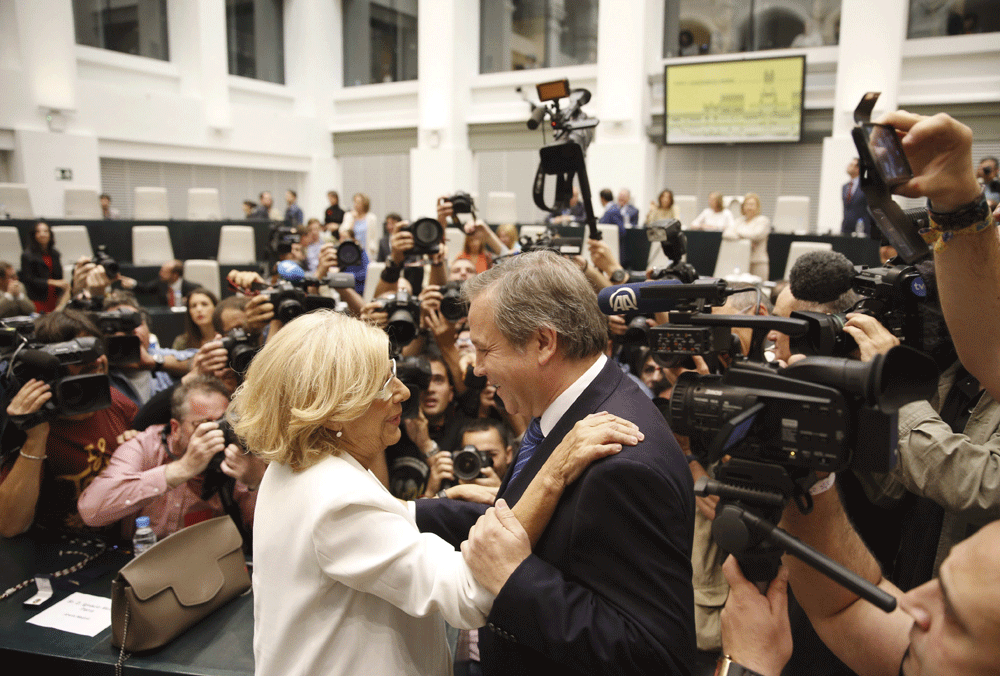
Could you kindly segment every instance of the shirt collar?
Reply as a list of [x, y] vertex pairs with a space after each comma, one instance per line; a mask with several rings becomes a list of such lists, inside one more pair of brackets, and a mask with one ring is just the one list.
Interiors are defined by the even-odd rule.
[[540, 420], [541, 431], [544, 436], [548, 435], [570, 407], [589, 385], [595, 380], [607, 361], [607, 357], [602, 353], [591, 367], [555, 399], [543, 413]]

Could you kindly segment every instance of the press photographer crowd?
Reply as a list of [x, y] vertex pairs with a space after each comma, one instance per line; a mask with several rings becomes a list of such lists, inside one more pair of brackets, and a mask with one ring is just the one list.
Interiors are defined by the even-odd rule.
[[[748, 193], [736, 220], [718, 199], [690, 225], [676, 221], [670, 190], [663, 191], [642, 224], [626, 190], [595, 215], [584, 157], [596, 121], [582, 112], [590, 94], [558, 82], [540, 86], [532, 123], [550, 119], [556, 140], [542, 149], [534, 196], [553, 228], [521, 239], [514, 225], [493, 229], [477, 217], [475, 199], [462, 192], [437, 198], [437, 217], [408, 220], [391, 213], [379, 227], [364, 194], [346, 216], [332, 192], [327, 218], [273, 222], [262, 272], [232, 271], [226, 299], [183, 280], [181, 261], [169, 261], [151, 284], [136, 283], [105, 251], [76, 261], [66, 281], [51, 229], [39, 221], [17, 271], [0, 261], [0, 389], [3, 397], [0, 536], [16, 539], [70, 531], [138, 550], [209, 518], [230, 517], [252, 569], [256, 674], [459, 674], [984, 675], [1000, 673], [1000, 347], [1000, 259], [995, 159], [973, 164], [970, 128], [944, 114], [928, 117], [898, 111], [869, 122], [874, 97], [862, 100], [853, 137], [859, 154], [844, 188], [844, 234], [883, 236], [882, 266], [865, 268], [830, 250], [800, 256], [786, 280], [768, 280], [767, 236], [771, 226], [756, 195]], [[684, 258], [689, 227], [753, 241], [750, 282], [700, 277]], [[628, 271], [597, 229], [598, 222], [645, 229], [660, 265]], [[140, 292], [185, 309], [186, 331], [168, 348], [158, 343]], [[370, 303], [364, 297], [369, 261], [385, 261]], [[927, 198], [925, 209], [902, 211], [890, 195]], [[448, 261], [446, 237], [466, 236], [462, 253]], [[545, 176], [557, 176], [554, 202], [544, 203]], [[583, 226], [583, 239], [564, 235], [568, 223]]]

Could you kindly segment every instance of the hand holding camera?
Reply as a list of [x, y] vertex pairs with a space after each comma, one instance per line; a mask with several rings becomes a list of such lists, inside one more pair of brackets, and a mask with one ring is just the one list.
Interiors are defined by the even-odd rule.
[[179, 460], [166, 465], [165, 475], [168, 486], [174, 488], [204, 472], [215, 455], [224, 451], [225, 447], [225, 436], [215, 421], [208, 421], [197, 425], [189, 442], [184, 454]]
[[393, 231], [390, 240], [390, 256], [393, 262], [398, 266], [402, 266], [408, 254], [410, 253], [414, 246], [413, 234], [408, 228], [408, 221], [400, 221], [394, 225]]
[[[45, 403], [53, 397], [51, 386], [46, 382], [32, 378], [18, 391], [11, 401], [6, 410], [8, 416], [28, 416], [41, 410]], [[49, 427], [48, 422], [42, 422], [24, 430], [30, 439], [40, 439], [43, 444], [47, 438]]]

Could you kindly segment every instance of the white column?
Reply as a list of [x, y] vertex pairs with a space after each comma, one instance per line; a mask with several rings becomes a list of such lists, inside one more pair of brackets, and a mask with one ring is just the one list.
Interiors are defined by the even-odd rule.
[[620, 188], [628, 188], [632, 195], [632, 202], [640, 211], [640, 223], [648, 207], [649, 196], [656, 193], [656, 187], [652, 185], [655, 147], [649, 140], [646, 131], [651, 119], [648, 73], [659, 69], [664, 10], [662, 1], [647, 0], [643, 2], [622, 3], [602, 2], [599, 6], [599, 27], [597, 57], [597, 88], [593, 112], [600, 120], [595, 139], [588, 152], [587, 164], [594, 200], [598, 205], [597, 195], [602, 188], [608, 187], [616, 194]]
[[228, 51], [225, 6], [222, 2], [202, 2], [198, 0], [175, 0], [168, 5], [170, 58], [180, 71], [182, 94], [203, 100], [205, 124], [217, 131], [232, 129], [232, 122], [228, 83]]
[[63, 0], [14, 0], [24, 68], [34, 102], [38, 107], [72, 111], [76, 109], [76, 81], [77, 75], [75, 29], [72, 4]]
[[434, 216], [435, 198], [459, 190], [472, 191], [475, 181], [472, 172], [472, 155], [469, 145], [466, 119], [470, 105], [470, 89], [472, 78], [478, 67], [478, 17], [478, 4], [461, 0], [419, 0], [418, 111], [418, 147], [411, 151], [411, 186], [410, 217]]
[[885, 0], [878, 2], [863, 0], [842, 0], [838, 59], [832, 136], [824, 139], [817, 229], [818, 233], [839, 232], [843, 214], [841, 187], [848, 179], [845, 170], [848, 162], [858, 154], [850, 136], [850, 129], [854, 126], [853, 112], [865, 91], [882, 92], [872, 118], [897, 107], [903, 43], [905, 39], [908, 4], [905, 0]]

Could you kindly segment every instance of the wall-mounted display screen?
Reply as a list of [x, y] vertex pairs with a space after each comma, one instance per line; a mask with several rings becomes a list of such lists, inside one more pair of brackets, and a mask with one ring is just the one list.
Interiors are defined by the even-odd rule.
[[788, 57], [673, 64], [665, 66], [665, 144], [678, 144], [797, 142], [801, 140], [804, 91], [805, 57], [801, 55]]

